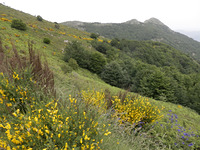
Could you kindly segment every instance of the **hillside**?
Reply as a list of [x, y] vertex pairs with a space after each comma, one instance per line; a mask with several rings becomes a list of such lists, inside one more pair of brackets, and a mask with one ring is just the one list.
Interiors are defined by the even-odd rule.
[[[158, 42], [153, 41], [121, 40], [115, 39], [111, 40], [100, 36], [92, 39], [90, 33], [65, 26], [60, 24], [49, 22], [44, 19], [40, 21], [35, 17], [20, 11], [15, 10], [0, 4], [0, 100], [0, 149], [101, 149], [110, 150], [117, 149], [121, 150], [138, 149], [198, 149], [200, 146], [200, 126], [199, 105], [200, 85], [199, 74], [200, 66], [195, 60], [176, 49], [168, 45]], [[21, 30], [11, 27], [15, 19], [20, 19], [26, 26], [26, 30]], [[52, 92], [44, 92], [52, 78], [55, 82], [53, 85], [56, 92], [56, 97], [52, 96]], [[38, 65], [29, 63], [34, 53], [32, 50], [36, 51]], [[31, 73], [35, 66], [45, 70], [35, 73]], [[38, 79], [37, 74], [44, 73], [43, 78]], [[49, 81], [44, 86], [41, 82], [43, 81]], [[5, 70], [11, 74], [1, 73]], [[21, 65], [27, 66], [20, 70]], [[48, 39], [50, 43], [46, 42], [46, 44], [44, 39]], [[54, 79], [51, 73], [51, 69], [54, 75]], [[132, 21], [128, 23], [133, 23], [138, 21]]]
[[134, 19], [123, 23], [95, 23], [77, 22], [79, 21], [71, 22], [64, 22], [61, 24], [73, 27], [89, 32], [93, 33], [97, 33], [108, 38], [128, 39], [131, 40], [146, 40], [157, 41], [165, 43], [172, 46], [177, 49], [191, 56], [199, 61], [200, 59], [200, 43], [180, 33], [176, 32], [172, 30], [157, 19], [156, 18], [152, 18], [143, 22], [140, 22]]

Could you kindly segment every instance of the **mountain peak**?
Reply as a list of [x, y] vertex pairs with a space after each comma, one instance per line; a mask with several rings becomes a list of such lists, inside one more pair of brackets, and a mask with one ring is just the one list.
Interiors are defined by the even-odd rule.
[[151, 18], [143, 22], [146, 23], [151, 23], [159, 25], [165, 25], [165, 24], [161, 22], [161, 21], [156, 18]]
[[126, 24], [140, 24], [140, 22], [138, 20], [134, 19], [124, 22]]

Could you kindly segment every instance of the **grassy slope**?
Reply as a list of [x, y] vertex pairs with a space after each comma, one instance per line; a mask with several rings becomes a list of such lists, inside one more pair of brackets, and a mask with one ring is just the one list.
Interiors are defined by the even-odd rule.
[[[53, 23], [45, 21], [41, 22], [37, 21], [36, 17], [32, 16], [16, 10], [0, 5], [0, 18], [5, 18], [10, 19], [15, 18], [22, 19], [27, 25], [30, 24], [38, 26], [35, 28], [28, 26], [27, 31], [21, 31], [14, 29], [10, 27], [11, 23], [7, 21], [0, 20], [0, 34], [3, 41], [4, 48], [9, 56], [11, 48], [10, 40], [14, 41], [15, 44], [21, 55], [28, 52], [28, 44], [27, 44], [29, 40], [34, 41], [34, 48], [40, 53], [45, 56], [49, 64], [55, 75], [56, 87], [57, 92], [60, 97], [65, 98], [69, 94], [75, 95], [80, 90], [89, 88], [98, 90], [103, 89], [103, 90], [108, 89], [113, 93], [117, 93], [121, 90], [104, 83], [98, 76], [93, 74], [88, 71], [80, 68], [77, 72], [73, 72], [69, 74], [64, 74], [60, 67], [66, 63], [62, 59], [63, 54], [62, 51], [66, 45], [63, 40], [68, 40], [70, 41], [75, 40], [79, 40], [83, 43], [85, 47], [90, 47], [86, 40], [74, 38], [70, 35], [74, 35], [89, 38], [89, 34], [88, 33], [64, 26], [60, 25], [60, 29], [56, 29]], [[167, 115], [170, 109], [175, 114], [179, 115], [179, 123], [184, 124], [187, 128], [200, 129], [200, 116], [193, 111], [187, 108], [181, 107], [181, 108], [174, 104], [150, 100], [154, 103], [159, 106], [163, 106], [167, 109], [163, 110], [164, 120]], [[51, 44], [47, 45], [42, 42], [44, 37], [51, 39]], [[66, 32], [65, 36], [59, 32]], [[15, 34], [20, 35], [17, 38]], [[47, 28], [54, 29], [51, 31]]]

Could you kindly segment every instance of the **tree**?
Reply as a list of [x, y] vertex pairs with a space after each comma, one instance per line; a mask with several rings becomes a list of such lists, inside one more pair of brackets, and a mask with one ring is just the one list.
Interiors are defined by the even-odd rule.
[[106, 63], [106, 61], [103, 55], [99, 53], [93, 53], [90, 58], [90, 65], [89, 70], [90, 70], [95, 73], [99, 74], [103, 71], [102, 70]]
[[105, 82], [110, 84], [111, 85], [123, 88], [128, 86], [128, 85], [130, 81], [129, 82], [129, 77], [126, 71], [122, 69], [122, 67], [115, 61], [110, 62], [109, 64], [105, 65], [105, 66], [101, 74], [101, 77]]
[[78, 41], [74, 41], [70, 43], [69, 43], [65, 49], [64, 60], [64, 61], [68, 62], [70, 58], [71, 58], [75, 59], [80, 67], [88, 69], [89, 68], [89, 64], [90, 52], [84, 49]]
[[165, 75], [164, 73], [158, 70], [154, 70], [150, 72], [145, 72], [148, 73], [148, 74], [144, 76], [140, 79], [140, 83], [138, 91], [143, 95], [148, 96], [146, 97], [151, 97], [158, 100], [168, 101], [173, 102], [175, 101], [174, 92], [173, 87], [172, 89], [170, 78], [166, 76]]
[[39, 14], [37, 17], [38, 22], [39, 21], [43, 21], [43, 19]]
[[53, 22], [55, 23], [55, 28], [59, 29], [60, 27], [58, 23], [57, 22]]

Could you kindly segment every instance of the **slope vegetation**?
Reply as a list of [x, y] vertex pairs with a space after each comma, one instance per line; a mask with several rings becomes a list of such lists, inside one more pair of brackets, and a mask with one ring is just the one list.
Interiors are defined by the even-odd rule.
[[[200, 147], [199, 130], [200, 126], [199, 106], [199, 64], [188, 56], [169, 46], [158, 42], [121, 40], [114, 39], [111, 41], [102, 37], [91, 38], [89, 33], [55, 23], [49, 22], [39, 17], [34, 17], [30, 15], [10, 8], [0, 4], [0, 33], [1, 37], [0, 44], [0, 135], [0, 149], [97, 149], [197, 149]], [[25, 24], [27, 27], [20, 30], [12, 26], [16, 19], [21, 23]], [[51, 85], [51, 89], [56, 89], [56, 94], [52, 91], [48, 92], [49, 85]], [[138, 95], [140, 94], [154, 98], [153, 99]], [[138, 93], [125, 92], [125, 89]], [[34, 57], [34, 49], [38, 55]], [[169, 102], [178, 103], [178, 105]], [[52, 71], [54, 75], [53, 79]]]

